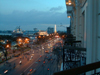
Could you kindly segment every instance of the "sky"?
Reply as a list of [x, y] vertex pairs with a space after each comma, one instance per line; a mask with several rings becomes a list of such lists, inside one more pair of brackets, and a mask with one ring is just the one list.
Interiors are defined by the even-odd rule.
[[66, 31], [66, 27], [68, 27], [70, 23], [70, 19], [66, 17], [68, 16], [67, 15], [66, 11], [67, 11], [66, 7], [65, 0], [0, 0], [0, 30], [14, 30], [16, 27], [21, 26], [19, 27], [23, 30], [33, 30], [33, 28], [37, 28], [39, 30], [45, 30], [49, 27], [53, 27], [54, 28], [55, 23], [57, 27], [57, 32], [58, 30], [61, 31]]

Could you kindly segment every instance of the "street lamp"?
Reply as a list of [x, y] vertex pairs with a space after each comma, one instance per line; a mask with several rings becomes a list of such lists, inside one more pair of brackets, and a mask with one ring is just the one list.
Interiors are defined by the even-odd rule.
[[7, 44], [6, 47], [5, 51], [6, 50], [4, 53], [6, 58], [6, 62], [7, 60], [7, 52], [8, 54], [7, 49], [10, 47], [9, 44]]
[[6, 48], [9, 48], [9, 45], [7, 43]]
[[19, 37], [18, 41], [22, 41], [21, 37], [20, 39]]
[[22, 39], [20, 37], [19, 39], [17, 39], [19, 47], [22, 43]]
[[71, 0], [67, 0], [69, 1], [66, 1], [66, 5], [72, 5], [72, 1]]
[[29, 43], [29, 39], [27, 38], [25, 38], [25, 43]]
[[[17, 39], [19, 47], [22, 48], [23, 44], [23, 39], [21, 38], [19, 38]], [[23, 48], [22, 50], [21, 48], [21, 54], [22, 52]]]

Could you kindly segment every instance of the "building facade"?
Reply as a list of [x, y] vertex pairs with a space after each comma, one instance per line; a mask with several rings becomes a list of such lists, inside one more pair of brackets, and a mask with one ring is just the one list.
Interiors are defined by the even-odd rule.
[[47, 29], [47, 33], [50, 34], [54, 33], [54, 28], [48, 27]]
[[23, 36], [26, 37], [35, 36], [35, 32], [36, 33], [40, 31], [23, 31]]
[[47, 36], [48, 35], [47, 31], [39, 31], [38, 34], [38, 36]]
[[[73, 34], [76, 38], [76, 40], [79, 40], [83, 43], [81, 43], [82, 45], [81, 46], [85, 48], [86, 48], [86, 64], [89, 64], [95, 62], [100, 61], [100, 0], [65, 0], [67, 9], [67, 17], [70, 18], [71, 23], [70, 24], [71, 30], [71, 34]], [[92, 72], [88, 72], [87, 75], [93, 74], [92, 73]]]

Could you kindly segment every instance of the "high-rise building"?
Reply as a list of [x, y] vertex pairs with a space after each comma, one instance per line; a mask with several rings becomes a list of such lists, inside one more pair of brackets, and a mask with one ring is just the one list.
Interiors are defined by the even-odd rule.
[[49, 34], [54, 33], [54, 28], [48, 27], [47, 30], [48, 35]]

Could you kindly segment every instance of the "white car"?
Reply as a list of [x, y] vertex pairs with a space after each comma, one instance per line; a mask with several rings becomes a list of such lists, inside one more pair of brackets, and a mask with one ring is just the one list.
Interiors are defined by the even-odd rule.
[[6, 70], [5, 69], [4, 74], [8, 73], [8, 70]]
[[33, 58], [28, 59], [31, 61], [32, 59]]

